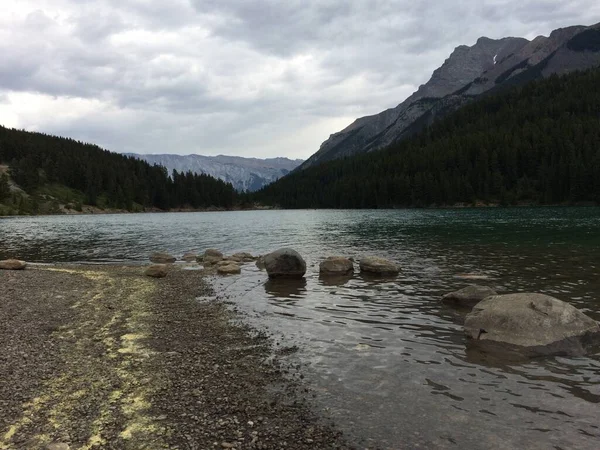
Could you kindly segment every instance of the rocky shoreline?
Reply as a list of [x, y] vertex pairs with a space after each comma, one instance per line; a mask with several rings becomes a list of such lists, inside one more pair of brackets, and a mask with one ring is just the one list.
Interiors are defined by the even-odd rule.
[[274, 449], [352, 448], [332, 425], [315, 414], [304, 394], [305, 388], [293, 379], [273, 354], [269, 338], [233, 321], [236, 316], [217, 300], [200, 272], [173, 266], [164, 280], [145, 277], [140, 266], [31, 266], [26, 270], [1, 272], [0, 318], [0, 449], [180, 448], [197, 449], [227, 448]]

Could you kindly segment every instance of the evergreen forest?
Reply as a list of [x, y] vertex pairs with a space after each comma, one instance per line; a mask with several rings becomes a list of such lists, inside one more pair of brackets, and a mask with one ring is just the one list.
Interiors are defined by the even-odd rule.
[[82, 204], [106, 208], [140, 211], [150, 208], [165, 210], [176, 208], [207, 208], [211, 207], [230, 208], [237, 200], [237, 195], [231, 185], [206, 175], [197, 175], [190, 172], [168, 174], [165, 168], [130, 157], [104, 150], [95, 145], [80, 142], [70, 139], [0, 127], [0, 163], [8, 166], [11, 179], [30, 196], [11, 193], [7, 172], [0, 174], [0, 203], [12, 205], [10, 213], [33, 214], [40, 212], [58, 212], [43, 210], [42, 204], [46, 198], [63, 203], [71, 202], [73, 209], [81, 209]]
[[450, 114], [413, 137], [393, 145], [387, 149], [329, 162], [293, 173], [251, 195], [251, 201], [288, 208], [382, 208], [488, 204], [508, 205], [517, 204], [569, 204], [600, 203], [600, 69], [555, 76], [481, 98]]

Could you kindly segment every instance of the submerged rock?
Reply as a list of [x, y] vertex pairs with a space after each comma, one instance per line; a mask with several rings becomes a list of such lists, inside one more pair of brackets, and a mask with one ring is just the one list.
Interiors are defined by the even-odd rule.
[[292, 249], [288, 248], [282, 248], [264, 256], [264, 262], [269, 278], [302, 278], [306, 272], [306, 263], [299, 253]]
[[345, 275], [353, 272], [354, 270], [353, 262], [349, 259], [345, 257], [337, 256], [330, 256], [320, 263], [319, 269], [321, 275]]
[[156, 264], [148, 267], [145, 271], [145, 275], [150, 277], [157, 278], [162, 278], [167, 276], [167, 266], [164, 264]]
[[7, 270], [22, 270], [26, 268], [27, 264], [26, 262], [14, 259], [6, 259], [8, 260], [4, 260], [0, 261], [0, 269]]
[[234, 263], [230, 262], [227, 263], [229, 264], [219, 264], [217, 268], [217, 272], [220, 274], [237, 274], [241, 273], [241, 269], [240, 266]]
[[150, 261], [155, 263], [164, 264], [173, 263], [177, 260], [176, 259], [175, 257], [167, 253], [163, 252], [155, 252], [150, 255]]
[[186, 262], [192, 262], [196, 261], [198, 256], [197, 254], [192, 252], [188, 252], [183, 255], [182, 260]]
[[564, 355], [577, 356], [585, 354], [586, 346], [600, 339], [600, 327], [598, 323], [568, 303], [543, 294], [531, 293], [516, 293], [518, 294], [500, 295], [488, 297], [474, 306], [473, 311], [467, 315], [464, 328], [470, 343], [483, 345], [492, 344], [489, 348], [509, 351], [517, 350], [529, 356], [544, 355]]
[[256, 260], [256, 265], [260, 270], [264, 270], [265, 269], [265, 265], [264, 256], [262, 255], [260, 256], [258, 256]]
[[400, 270], [398, 266], [393, 262], [383, 258], [371, 256], [367, 256], [362, 258], [359, 263], [360, 270], [367, 273], [381, 275], [397, 275]]
[[487, 297], [494, 295], [497, 295], [497, 292], [487, 286], [471, 285], [457, 291], [447, 294], [442, 297], [442, 302], [448, 304], [459, 306], [472, 306], [478, 303]]

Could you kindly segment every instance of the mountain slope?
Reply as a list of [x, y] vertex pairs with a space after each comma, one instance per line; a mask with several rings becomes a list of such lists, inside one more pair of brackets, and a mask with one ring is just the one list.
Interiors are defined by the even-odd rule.
[[382, 151], [364, 153], [340, 160], [334, 160], [292, 173], [253, 195], [252, 201], [289, 208], [388, 208], [412, 206], [494, 204], [550, 204], [591, 202], [600, 204], [600, 68], [560, 76], [554, 75], [482, 97], [451, 113], [411, 138], [403, 140]]
[[170, 174], [174, 170], [184, 173], [190, 171], [197, 174], [206, 174], [232, 184], [237, 191], [255, 191], [287, 174], [301, 164], [303, 160], [291, 160], [287, 158], [280, 158], [262, 159], [220, 155], [216, 156], [188, 155], [173, 155], [169, 154], [151, 155], [129, 154], [152, 164], [158, 164], [166, 167]]
[[[19, 204], [11, 206], [9, 213], [15, 210], [19, 213], [32, 214], [44, 212], [37, 203], [38, 198], [52, 197], [56, 202], [71, 200], [78, 204], [86, 204], [103, 208], [141, 211], [147, 208], [153, 209], [231, 207], [237, 199], [237, 195], [231, 185], [207, 175], [181, 175], [173, 179], [168, 176], [164, 168], [130, 157], [104, 150], [95, 145], [76, 141], [71, 139], [7, 128], [0, 126], [0, 166], [4, 172], [8, 169], [11, 178], [2, 180], [2, 201]], [[9, 194], [11, 180], [32, 197], [30, 202], [27, 195], [16, 195], [13, 188]]]
[[458, 46], [443, 65], [435, 71], [429, 81], [398, 106], [375, 115], [358, 119], [342, 131], [333, 134], [321, 146], [319, 150], [299, 167], [303, 169], [331, 160], [384, 148], [413, 134], [440, 117], [460, 107], [474, 98], [485, 93], [556, 74], [563, 74], [600, 65], [600, 23], [591, 27], [577, 26], [555, 30], [547, 37], [540, 36], [531, 41], [523, 38], [507, 38], [494, 40], [482, 37], [472, 47]]

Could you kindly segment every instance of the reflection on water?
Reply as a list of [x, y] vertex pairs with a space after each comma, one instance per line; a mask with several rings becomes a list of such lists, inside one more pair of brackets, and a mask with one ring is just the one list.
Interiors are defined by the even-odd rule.
[[296, 299], [303, 297], [306, 293], [306, 287], [307, 283], [305, 278], [297, 279], [292, 279], [278, 278], [280, 279], [267, 280], [264, 284], [264, 288], [267, 295], [275, 300]]
[[[300, 350], [289, 357], [301, 361], [323, 407], [328, 406], [342, 428], [368, 445], [389, 448], [570, 448], [597, 449], [600, 438], [600, 358], [598, 353], [579, 358], [548, 358], [515, 361], [466, 348], [462, 332], [465, 313], [439, 303], [441, 295], [473, 283], [487, 284], [500, 293], [532, 291], [545, 293], [567, 301], [600, 321], [600, 208], [530, 208], [524, 209], [374, 211], [272, 211], [225, 213], [23, 218], [0, 221], [0, 258], [12, 256], [34, 261], [144, 261], [151, 251], [162, 249], [181, 255], [186, 251], [219, 248], [226, 252], [247, 251], [260, 254], [281, 247], [294, 247], [307, 259], [306, 279], [292, 283], [288, 280], [269, 281], [252, 263], [244, 266], [241, 276], [214, 279], [215, 284], [248, 313], [249, 320], [257, 326], [265, 326]], [[398, 278], [367, 278], [357, 275], [339, 280], [319, 278], [318, 263], [333, 253], [356, 258], [366, 254], [386, 257], [397, 261], [403, 270]]]

